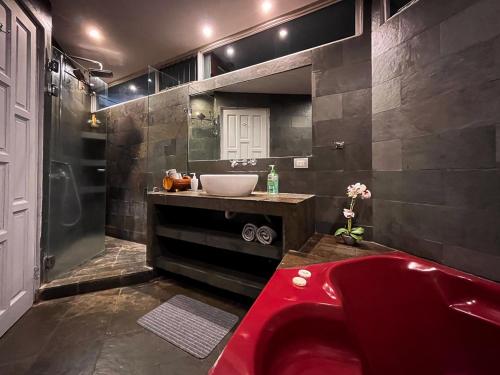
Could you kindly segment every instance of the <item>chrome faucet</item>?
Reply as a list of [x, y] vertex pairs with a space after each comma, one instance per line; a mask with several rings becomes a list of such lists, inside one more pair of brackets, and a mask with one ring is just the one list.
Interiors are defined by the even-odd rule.
[[249, 165], [251, 166], [255, 166], [257, 163], [256, 159], [231, 159], [230, 162], [231, 168], [235, 168], [237, 166], [245, 166]]

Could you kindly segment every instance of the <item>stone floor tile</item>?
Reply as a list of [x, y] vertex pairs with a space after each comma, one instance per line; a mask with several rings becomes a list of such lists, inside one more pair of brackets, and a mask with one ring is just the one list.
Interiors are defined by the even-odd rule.
[[251, 301], [186, 279], [164, 277], [148, 283], [52, 300], [36, 305], [0, 339], [0, 375], [123, 375], [174, 374], [191, 375], [206, 374], [220, 354], [233, 332], [232, 330], [207, 358], [201, 360], [194, 357], [138, 325], [136, 320], [176, 294], [183, 294], [235, 314], [242, 318], [250, 306]]

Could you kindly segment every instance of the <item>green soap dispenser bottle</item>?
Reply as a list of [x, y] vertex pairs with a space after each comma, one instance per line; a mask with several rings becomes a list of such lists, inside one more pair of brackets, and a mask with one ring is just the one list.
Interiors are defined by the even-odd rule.
[[270, 195], [277, 195], [279, 192], [279, 179], [278, 175], [275, 170], [275, 166], [273, 165], [268, 165], [271, 169], [270, 173], [268, 174], [267, 183], [267, 193]]

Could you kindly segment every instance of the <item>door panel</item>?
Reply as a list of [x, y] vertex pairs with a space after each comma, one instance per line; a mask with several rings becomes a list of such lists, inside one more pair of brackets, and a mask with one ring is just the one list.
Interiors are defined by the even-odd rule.
[[5, 208], [7, 207], [6, 202], [6, 198], [5, 193], [7, 190], [7, 167], [6, 163], [0, 163], [0, 192], [4, 193], [0, 195], [0, 242], [3, 241], [2, 236], [6, 228], [6, 221]]
[[264, 158], [269, 157], [269, 131], [268, 110], [259, 108], [255, 109], [250, 108], [248, 109], [231, 109], [223, 110], [223, 115], [221, 153], [221, 159], [258, 158]]
[[36, 249], [37, 207], [36, 191], [37, 181], [37, 159], [36, 96], [36, 29], [34, 25], [13, 0], [0, 0], [0, 19], [8, 33], [0, 33], [0, 210], [0, 336], [32, 306], [34, 291], [34, 269]]
[[7, 263], [12, 271], [10, 277], [10, 289], [8, 295], [10, 305], [18, 296], [18, 295], [24, 292], [25, 288], [24, 278], [26, 270], [24, 269], [25, 261], [25, 253], [28, 246], [28, 241], [27, 234], [25, 231], [28, 225], [28, 214], [27, 210], [22, 210], [13, 214], [12, 229], [12, 244], [15, 244], [16, 249], [10, 249], [13, 251], [8, 252], [9, 256]]
[[27, 191], [27, 173], [29, 169], [28, 160], [29, 153], [28, 142], [30, 138], [29, 135], [29, 128], [27, 120], [16, 117], [14, 127], [14, 139], [12, 152], [13, 160], [13, 184], [14, 202], [25, 199]]
[[249, 115], [245, 114], [239, 114], [237, 121], [239, 125], [238, 130], [239, 128], [239, 138], [237, 143], [239, 150], [239, 158], [249, 158], [249, 142], [250, 144], [248, 131], [249, 125]]
[[227, 133], [227, 147], [229, 150], [232, 149], [236, 149], [237, 145], [237, 129], [236, 116], [234, 115], [228, 115], [228, 119], [227, 124], [228, 122]]
[[253, 117], [252, 130], [252, 134], [253, 146], [259, 148], [263, 147], [261, 138], [262, 136], [262, 122], [260, 116], [255, 116]]
[[16, 55], [15, 53], [16, 79], [15, 83], [16, 91], [16, 105], [21, 108], [25, 109], [29, 109], [29, 100], [30, 92], [29, 88], [30, 84], [30, 71], [31, 67], [30, 54], [31, 37], [30, 33], [21, 22], [17, 18], [16, 23]]
[[7, 108], [9, 91], [7, 87], [1, 84], [0, 85], [0, 153], [6, 151], [7, 135], [7, 120], [8, 122], [7, 116], [8, 112]]
[[[8, 73], [7, 71], [9, 59], [9, 54], [7, 53], [11, 51], [7, 48], [8, 38], [7, 39], [8, 33], [0, 33], [0, 52], [0, 69], [0, 73], [7, 75]], [[10, 10], [6, 7], [7, 6], [0, 1], [0, 22], [4, 26], [4, 30], [9, 30], [11, 25], [10, 23], [11, 19], [10, 14]]]

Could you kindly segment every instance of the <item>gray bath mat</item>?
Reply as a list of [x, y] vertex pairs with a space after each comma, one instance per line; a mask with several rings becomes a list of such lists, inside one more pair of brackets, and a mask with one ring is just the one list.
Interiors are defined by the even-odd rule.
[[137, 321], [140, 325], [173, 344], [198, 358], [206, 358], [236, 323], [239, 320], [237, 316], [188, 297], [183, 295], [177, 295], [142, 317]]

